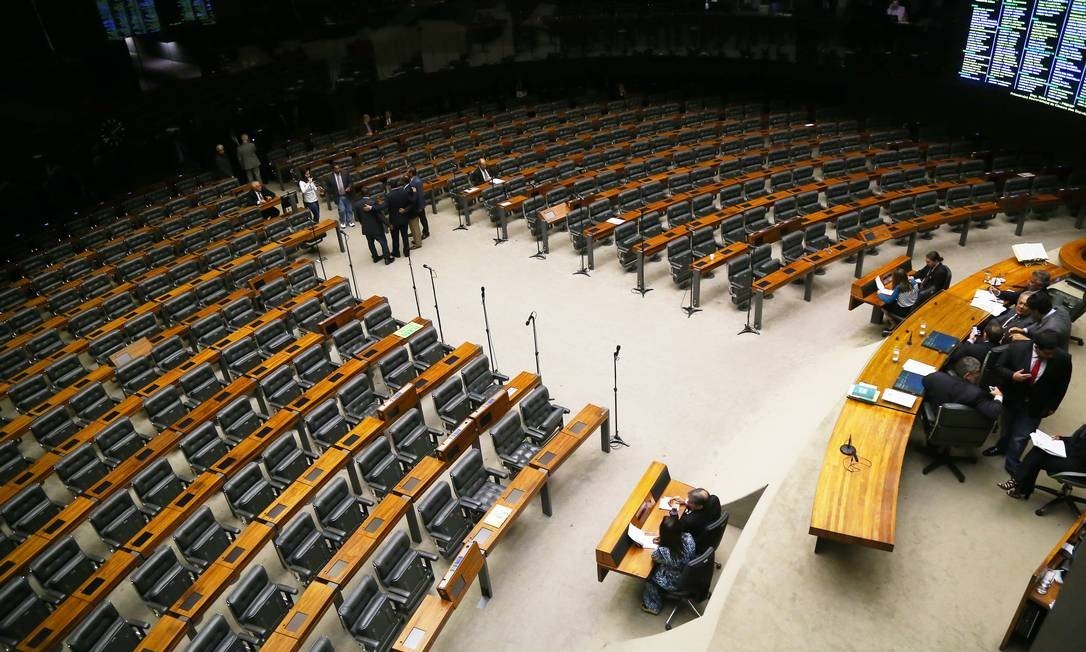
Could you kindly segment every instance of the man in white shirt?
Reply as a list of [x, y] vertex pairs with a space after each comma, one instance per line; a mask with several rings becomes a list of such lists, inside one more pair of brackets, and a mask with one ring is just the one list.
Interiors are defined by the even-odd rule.
[[324, 190], [313, 180], [311, 170], [307, 168], [304, 172], [304, 178], [299, 181], [299, 191], [301, 192], [303, 205], [310, 211], [312, 218], [314, 222], [319, 221], [319, 197], [324, 194]]
[[470, 175], [470, 180], [473, 185], [477, 186], [490, 181], [492, 176], [487, 167], [487, 163], [485, 158], [480, 158], [476, 168]]
[[887, 16], [895, 17], [897, 23], [906, 23], [907, 21], [906, 11], [904, 6], [900, 4], [898, 0], [892, 0], [886, 11]]
[[340, 227], [346, 228], [354, 226], [354, 218], [352, 204], [350, 197], [352, 180], [351, 174], [341, 169], [339, 164], [334, 163], [332, 172], [326, 180], [326, 191], [336, 199]]

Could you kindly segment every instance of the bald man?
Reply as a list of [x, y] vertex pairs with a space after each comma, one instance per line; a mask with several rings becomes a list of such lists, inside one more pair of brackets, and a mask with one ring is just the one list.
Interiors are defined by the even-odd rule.
[[672, 505], [677, 508], [680, 504], [684, 508], [679, 521], [683, 531], [692, 535], [696, 545], [696, 549], [699, 554], [707, 548], [708, 526], [720, 518], [722, 512], [719, 498], [702, 488], [697, 488], [690, 491], [685, 501], [674, 499]]

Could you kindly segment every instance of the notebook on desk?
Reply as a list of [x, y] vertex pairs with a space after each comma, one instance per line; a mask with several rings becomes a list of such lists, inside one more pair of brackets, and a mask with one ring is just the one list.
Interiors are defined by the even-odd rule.
[[923, 343], [923, 346], [940, 352], [946, 354], [951, 352], [958, 345], [958, 339], [948, 334], [937, 331], [933, 331], [928, 334]]
[[913, 372], [903, 370], [894, 383], [893, 388], [897, 390], [909, 393], [918, 396], [922, 396], [924, 392], [923, 381], [923, 376]]

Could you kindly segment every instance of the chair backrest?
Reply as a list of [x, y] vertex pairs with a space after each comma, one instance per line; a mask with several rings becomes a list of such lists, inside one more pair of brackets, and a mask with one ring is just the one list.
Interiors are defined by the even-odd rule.
[[454, 465], [450, 471], [450, 479], [457, 496], [470, 496], [486, 482], [486, 473], [481, 453], [476, 448], [470, 448]]
[[132, 484], [134, 490], [143, 503], [159, 507], [163, 507], [184, 490], [179, 478], [174, 472], [166, 459], [161, 458], [135, 477]]
[[31, 422], [30, 429], [35, 439], [44, 447], [50, 447], [58, 445], [77, 432], [79, 428], [73, 421], [63, 406], [58, 406]]
[[516, 411], [509, 411], [491, 427], [490, 432], [495, 450], [501, 455], [508, 455], [521, 445], [527, 436], [522, 426], [519, 416]]
[[81, 549], [72, 536], [67, 536], [38, 556], [30, 565], [29, 571], [42, 586], [49, 590], [66, 596], [81, 585], [94, 571], [96, 567], [94, 561]]
[[143, 407], [152, 423], [161, 430], [171, 425], [188, 411], [181, 402], [181, 397], [176, 386], [168, 385], [143, 401]]
[[982, 445], [990, 434], [994, 426], [994, 421], [986, 417], [970, 406], [954, 403], [945, 403], [939, 407], [929, 435], [929, 443], [943, 446], [966, 447], [978, 447]]
[[186, 649], [195, 652], [207, 652], [233, 650], [242, 647], [241, 641], [234, 632], [223, 614], [217, 613], [205, 623], [191, 640]]
[[687, 595], [696, 603], [701, 602], [707, 599], [715, 565], [714, 557], [715, 549], [709, 546], [706, 550], [687, 562], [682, 569], [678, 582], [678, 590]]
[[54, 470], [63, 483], [76, 494], [86, 489], [106, 474], [107, 470], [105, 466], [95, 453], [93, 445], [89, 442], [82, 445], [56, 462], [54, 466]]
[[142, 637], [135, 628], [124, 621], [111, 602], [105, 601], [94, 610], [75, 630], [67, 639], [68, 646], [74, 652], [81, 652], [123, 650], [133, 650], [141, 643]]
[[300, 378], [309, 382], [316, 382], [329, 373], [332, 367], [324, 348], [319, 344], [314, 344], [295, 356], [292, 361]]
[[216, 414], [216, 419], [223, 431], [229, 438], [242, 439], [252, 433], [260, 425], [261, 420], [255, 413], [247, 396], [243, 396], [234, 400]]

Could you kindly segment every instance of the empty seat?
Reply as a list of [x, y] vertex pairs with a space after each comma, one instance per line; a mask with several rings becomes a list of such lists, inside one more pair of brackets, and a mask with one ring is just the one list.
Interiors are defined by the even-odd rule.
[[743, 212], [743, 217], [744, 229], [748, 235], [756, 233], [770, 227], [766, 207], [755, 207]]
[[421, 458], [435, 452], [441, 432], [426, 425], [421, 410], [416, 407], [408, 410], [391, 424], [388, 428], [388, 433], [401, 459], [405, 461], [408, 467], [413, 467]]
[[201, 306], [207, 306], [220, 300], [226, 297], [229, 292], [223, 277], [215, 277], [194, 286], [194, 289], [197, 301]]
[[122, 417], [101, 430], [95, 437], [94, 442], [104, 459], [106, 465], [112, 468], [117, 466], [132, 455], [142, 447], [147, 439], [136, 431], [129, 417]]
[[226, 481], [223, 488], [224, 494], [233, 514], [244, 521], [249, 522], [266, 509], [274, 499], [276, 494], [271, 484], [266, 480], [261, 472], [259, 462], [253, 461], [246, 465], [233, 477]]
[[859, 233], [860, 227], [859, 223], [860, 219], [859, 213], [855, 211], [851, 211], [842, 215], [837, 219], [835, 227], [838, 242], [854, 237]]
[[122, 328], [129, 341], [135, 341], [141, 338], [152, 336], [160, 332], [162, 328], [153, 312], [147, 312], [127, 320]]
[[379, 499], [391, 491], [403, 477], [408, 469], [405, 463], [395, 455], [387, 439], [380, 437], [365, 448], [355, 459], [358, 471], [367, 484]]
[[217, 413], [215, 418], [223, 432], [225, 439], [232, 446], [236, 445], [257, 429], [263, 420], [254, 412], [248, 396], [242, 396], [235, 399]]
[[92, 307], [92, 308], [84, 310], [70, 318], [68, 322], [69, 331], [78, 337], [84, 337], [97, 328], [105, 324], [108, 319], [103, 310], [99, 307]]
[[40, 484], [34, 484], [24, 488], [0, 507], [0, 513], [16, 536], [23, 537], [33, 534], [43, 525], [57, 514], [62, 506], [52, 501], [45, 493]]
[[261, 460], [270, 482], [277, 491], [281, 491], [297, 479], [315, 457], [307, 453], [300, 448], [292, 432], [287, 432], [269, 445], [261, 456]]
[[103, 384], [95, 382], [76, 393], [69, 402], [69, 406], [76, 416], [76, 422], [83, 425], [100, 417], [115, 405], [117, 401], [108, 395]]
[[34, 559], [29, 568], [29, 572], [43, 588], [45, 598], [50, 602], [56, 604], [65, 599], [88, 579], [104, 560], [102, 558], [89, 555], [83, 551], [72, 536], [67, 536]]
[[256, 344], [255, 337], [249, 336], [241, 339], [222, 350], [221, 356], [222, 362], [227, 371], [235, 378], [239, 377], [254, 367], [262, 361], [263, 357]]
[[55, 448], [77, 432], [80, 428], [71, 418], [64, 406], [58, 406], [32, 421], [30, 427], [31, 433], [39, 444], [44, 448]]
[[302, 330], [317, 331], [320, 323], [329, 316], [321, 307], [319, 300], [315, 298], [309, 298], [299, 304], [290, 311], [290, 318], [295, 326]]
[[0, 354], [0, 377], [5, 378], [9, 378], [17, 374], [29, 366], [32, 362], [31, 358], [24, 348], [20, 347], [7, 350]]
[[284, 348], [294, 341], [294, 337], [291, 331], [287, 327], [286, 318], [279, 318], [268, 323], [254, 331], [254, 335], [258, 348], [268, 357]]
[[387, 303], [383, 303], [366, 313], [362, 319], [367, 331], [373, 338], [381, 338], [390, 334], [405, 324], [393, 318], [390, 305]]
[[332, 340], [342, 360], [349, 358], [377, 341], [367, 336], [361, 322], [357, 320], [352, 320], [343, 326], [335, 330], [332, 334]]
[[217, 651], [228, 652], [252, 650], [258, 642], [256, 638], [247, 633], [240, 634], [233, 631], [230, 625], [222, 614], [216, 614], [201, 627], [199, 631], [191, 640], [186, 649], [195, 652], [206, 652]]
[[350, 491], [347, 481], [342, 476], [338, 476], [320, 491], [313, 501], [313, 507], [318, 522], [330, 538], [338, 545], [342, 545], [362, 523], [369, 513], [368, 508], [374, 504], [370, 499], [353, 495]]
[[500, 480], [509, 478], [509, 472], [484, 466], [481, 452], [475, 448], [469, 448], [454, 465], [450, 472], [450, 478], [454, 490], [463, 506], [469, 510], [475, 520], [481, 517], [497, 500], [503, 490]]
[[206, 362], [198, 365], [183, 375], [178, 381], [190, 404], [195, 405], [203, 402], [225, 387], [215, 374], [212, 365]]
[[375, 412], [381, 401], [386, 397], [375, 392], [368, 374], [359, 373], [342, 385], [337, 394], [338, 399], [342, 407], [347, 423], [351, 426], [357, 425], [361, 420]]
[[121, 329], [115, 329], [100, 337], [91, 341], [88, 347], [88, 352], [95, 360], [100, 365], [108, 363], [111, 356], [125, 347], [127, 343]]
[[473, 522], [469, 514], [454, 495], [447, 482], [440, 481], [418, 502], [417, 509], [424, 526], [437, 546], [442, 556], [449, 558], [455, 555], [460, 549], [464, 538], [472, 528]]
[[755, 248], [752, 254], [751, 266], [755, 278], [762, 278], [782, 267], [780, 261], [772, 258], [772, 250], [771, 245], [765, 244]]
[[302, 388], [295, 377], [293, 367], [285, 364], [273, 370], [260, 381], [261, 392], [268, 405], [276, 409], [280, 409], [302, 393]]
[[254, 308], [252, 301], [249, 297], [241, 297], [223, 307], [222, 313], [227, 322], [234, 328], [238, 328], [247, 324], [261, 315]]
[[227, 336], [229, 333], [226, 320], [221, 313], [217, 312], [200, 319], [193, 323], [189, 330], [189, 335], [196, 343], [200, 348], [206, 348], [217, 342]]
[[349, 426], [340, 413], [335, 398], [329, 398], [304, 415], [303, 419], [306, 429], [311, 439], [320, 450], [324, 450], [339, 441], [349, 430]]
[[412, 336], [408, 343], [415, 368], [419, 371], [423, 371], [453, 350], [438, 339], [438, 333], [432, 325], [428, 325], [417, 332]]
[[112, 549], [118, 549], [139, 532], [149, 521], [148, 515], [136, 506], [129, 492], [125, 491], [119, 491], [103, 502], [101, 506], [91, 513], [89, 519], [92, 526], [102, 540]]
[[378, 365], [384, 382], [392, 391], [396, 391], [403, 385], [417, 376], [418, 371], [410, 361], [406, 347], [401, 346], [395, 349], [379, 361]]
[[312, 289], [319, 285], [320, 281], [313, 264], [306, 264], [289, 270], [286, 275], [294, 296]]
[[195, 292], [190, 290], [166, 301], [162, 306], [161, 314], [173, 324], [178, 324], [199, 310], [199, 304]]
[[47, 618], [51, 610], [49, 604], [37, 596], [26, 577], [17, 577], [8, 581], [0, 591], [0, 602], [4, 607], [0, 619], [0, 642], [4, 643], [9, 649], [13, 649], [43, 621]]
[[121, 617], [112, 603], [106, 600], [94, 610], [73, 632], [67, 639], [69, 649], [73, 652], [119, 652], [136, 650], [147, 633], [150, 624], [144, 622], [127, 620]]
[[20, 452], [18, 442], [14, 441], [7, 441], [0, 445], [0, 483], [5, 483], [26, 469], [30, 463]]
[[463, 381], [466, 393], [474, 408], [486, 401], [500, 386], [507, 378], [490, 370], [490, 360], [485, 356], [478, 356], [466, 364], [460, 374]]
[[108, 471], [106, 466], [95, 453], [94, 447], [88, 442], [69, 453], [55, 463], [54, 470], [59, 478], [72, 492], [77, 494], [81, 493], [105, 476]]
[[259, 290], [259, 297], [262, 304], [266, 309], [279, 306], [291, 298], [290, 288], [285, 278], [279, 277], [261, 286]]
[[260, 641], [265, 640], [291, 608], [292, 600], [287, 596], [298, 593], [295, 588], [270, 582], [264, 567], [258, 564], [249, 567], [241, 577], [235, 587], [226, 597], [226, 605], [236, 621]]
[[[287, 265], [288, 261], [286, 254], [283, 247], [275, 247], [267, 251], [260, 252], [257, 256], [257, 261], [260, 267], [266, 271]], [[265, 286], [266, 288], [274, 283], [282, 282], [283, 287], [272, 290], [272, 295], [280, 295], [284, 290], [289, 298], [290, 292], [290, 288], [285, 279], [282, 277]]]
[[335, 550], [334, 542], [318, 530], [312, 516], [307, 512], [302, 512], [293, 517], [274, 540], [274, 546], [284, 566], [293, 572], [301, 582], [308, 584], [317, 573], [327, 564]]
[[185, 484], [174, 472], [166, 459], [161, 458], [136, 476], [132, 483], [132, 487], [136, 495], [145, 508], [149, 509], [152, 513], [156, 513], [175, 499], [184, 489]]
[[17, 410], [25, 413], [51, 396], [55, 392], [53, 387], [44, 373], [39, 373], [15, 384], [7, 391], [8, 398], [14, 405]]
[[234, 527], [221, 524], [215, 518], [210, 508], [205, 505], [175, 531], [173, 539], [184, 558], [197, 569], [204, 570], [223, 553], [240, 530]]
[[28, 340], [25, 345], [27, 351], [34, 359], [41, 360], [50, 356], [64, 347], [64, 344], [59, 335], [59, 332], [55, 329], [48, 329]]
[[115, 378], [124, 390], [126, 394], [131, 395], [141, 389], [160, 375], [149, 356], [141, 356], [117, 368]]
[[348, 593], [337, 609], [337, 613], [345, 629], [367, 650], [390, 650], [402, 626], [404, 618], [395, 608], [396, 604], [388, 595], [380, 591], [377, 581], [371, 576], [366, 575], [356, 587]]
[[191, 468], [197, 473], [201, 473], [205, 471], [228, 453], [229, 449], [225, 441], [220, 438], [214, 424], [209, 421], [201, 424], [181, 440], [180, 448]]
[[143, 601], [157, 616], [161, 616], [195, 581], [195, 574], [181, 563], [173, 549], [167, 545], [163, 545], [131, 574], [130, 580]]
[[328, 309], [331, 313], [335, 313], [347, 307], [357, 305], [358, 301], [352, 294], [348, 283], [345, 281], [334, 286], [324, 293], [323, 299]]
[[143, 407], [149, 419], [156, 429], [161, 431], [169, 427], [186, 414], [188, 410], [181, 401], [181, 396], [176, 386], [169, 385], [143, 400]]
[[523, 427], [519, 415], [514, 411], [510, 411], [491, 427], [490, 432], [494, 448], [503, 464], [514, 473], [519, 472], [536, 454], [541, 448], [532, 442]]
[[519, 409], [523, 418], [527, 433], [534, 443], [541, 445], [547, 441], [563, 424], [563, 415], [569, 412], [567, 408], [550, 403], [549, 392], [546, 387], [541, 385], [527, 395], [520, 403]]
[[471, 412], [471, 404], [464, 390], [461, 378], [454, 376], [437, 387], [432, 393], [435, 409], [447, 429], [452, 430]]
[[164, 340], [154, 346], [151, 350], [150, 354], [157, 367], [162, 370], [168, 370], [173, 369], [192, 356], [192, 351], [186, 346], [181, 338], [175, 335]]
[[308, 388], [330, 374], [335, 369], [322, 345], [316, 344], [310, 346], [294, 357], [291, 362], [295, 368], [300, 382], [302, 386]]
[[804, 231], [794, 231], [783, 236], [781, 240], [782, 258], [785, 265], [804, 256], [806, 252], [803, 245], [804, 241]]
[[436, 555], [412, 549], [407, 536], [401, 530], [390, 536], [388, 540], [376, 554], [373, 563], [376, 575], [389, 594], [399, 612], [405, 615], [412, 613], [429, 590], [434, 579], [431, 563], [437, 559]]

